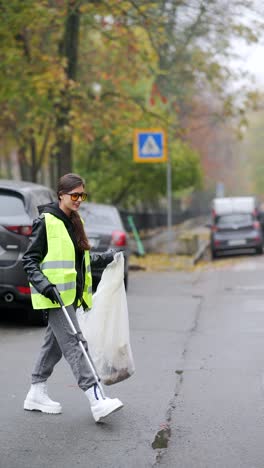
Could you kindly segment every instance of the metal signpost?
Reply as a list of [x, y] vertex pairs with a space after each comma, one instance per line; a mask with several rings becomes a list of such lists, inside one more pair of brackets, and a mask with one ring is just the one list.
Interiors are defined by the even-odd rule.
[[133, 158], [136, 163], [162, 163], [167, 162], [167, 217], [168, 239], [168, 254], [171, 254], [171, 239], [172, 217], [171, 175], [171, 167], [170, 158], [168, 157], [167, 144], [167, 134], [163, 129], [155, 128], [148, 129], [134, 129], [133, 152]]

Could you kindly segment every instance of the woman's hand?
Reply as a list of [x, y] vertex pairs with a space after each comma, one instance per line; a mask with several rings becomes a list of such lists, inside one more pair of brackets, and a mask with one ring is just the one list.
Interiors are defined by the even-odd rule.
[[[50, 284], [43, 290], [42, 295], [43, 295], [50, 300], [54, 304], [58, 303], [58, 301], [56, 291], [56, 286], [52, 284]], [[59, 292], [58, 293], [59, 295]]]

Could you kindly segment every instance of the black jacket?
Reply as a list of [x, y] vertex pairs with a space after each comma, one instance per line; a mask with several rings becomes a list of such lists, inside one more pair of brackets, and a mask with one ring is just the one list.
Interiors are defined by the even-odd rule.
[[[64, 222], [75, 248], [75, 266], [77, 274], [77, 278], [76, 299], [82, 298], [82, 294], [84, 285], [84, 252], [79, 250], [76, 241], [71, 220], [59, 207], [58, 203], [56, 202], [43, 206], [39, 207], [40, 216], [34, 220], [33, 225], [31, 243], [22, 258], [23, 268], [27, 274], [29, 282], [33, 285], [38, 292], [42, 294], [46, 287], [51, 284], [48, 279], [43, 273], [40, 268], [40, 264], [45, 257], [48, 249], [44, 213], [50, 213]], [[103, 268], [113, 260], [113, 252], [106, 252], [102, 254], [96, 254], [90, 252], [91, 268], [95, 267]]]

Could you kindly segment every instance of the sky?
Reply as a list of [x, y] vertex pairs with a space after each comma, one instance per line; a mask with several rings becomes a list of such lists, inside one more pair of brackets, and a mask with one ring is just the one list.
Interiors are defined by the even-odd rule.
[[247, 45], [243, 41], [233, 40], [231, 44], [232, 52], [237, 56], [230, 59], [228, 65], [235, 73], [239, 70], [249, 73], [252, 77], [241, 78], [238, 80], [235, 79], [232, 83], [233, 89], [240, 89], [242, 85], [249, 89], [259, 89], [260, 91], [264, 91], [264, 39], [257, 44]]
[[251, 46], [248, 50], [245, 49], [244, 53], [243, 51], [244, 58], [245, 56], [244, 68], [249, 70], [256, 78], [256, 82], [259, 84], [264, 86], [264, 59], [263, 61], [264, 55], [264, 45], [260, 44], [260, 45]]
[[[234, 9], [235, 15], [235, 23], [243, 25], [249, 28], [252, 33], [256, 33], [258, 37], [258, 43], [247, 44], [245, 39], [239, 38], [237, 33], [230, 43], [231, 46], [230, 53], [241, 57], [241, 59], [231, 58], [231, 68], [233, 64], [234, 69], [238, 69], [238, 68], [251, 73], [254, 77], [257, 85], [264, 88], [264, 64], [263, 66], [264, 50], [264, 0], [249, 0], [248, 2], [249, 6], [241, 7], [241, 2], [233, 0], [229, 0], [231, 5], [233, 3], [238, 6]], [[255, 84], [251, 81], [252, 88]], [[247, 2], [244, 0], [244, 5]]]
[[264, 86], [264, 68], [263, 64], [264, 52], [264, 34], [263, 25], [261, 26], [264, 16], [264, 0], [251, 0], [252, 4], [251, 10], [247, 9], [242, 10], [240, 19], [241, 23], [252, 29], [253, 33], [257, 27], [259, 39], [258, 43], [256, 44], [247, 45], [244, 40], [237, 39], [233, 43], [234, 48], [243, 59], [238, 63], [243, 69], [248, 71], [254, 75], [256, 80], [257, 84]]

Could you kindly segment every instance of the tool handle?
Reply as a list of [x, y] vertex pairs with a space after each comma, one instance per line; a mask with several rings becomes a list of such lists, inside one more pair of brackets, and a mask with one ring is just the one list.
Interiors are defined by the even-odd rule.
[[57, 299], [57, 301], [61, 307], [62, 310], [74, 334], [77, 335], [77, 331], [70, 317], [66, 308], [58, 291], [56, 287], [54, 287], [54, 291]]
[[100, 382], [100, 379], [98, 375], [95, 367], [90, 355], [89, 356], [89, 351], [86, 351], [82, 342], [81, 339], [78, 338], [78, 334], [76, 329], [63, 302], [59, 293], [56, 287], [54, 287], [54, 291], [58, 302], [60, 305], [63, 312], [72, 331], [77, 338], [78, 342], [78, 343], [85, 358], [91, 370], [95, 380], [101, 393], [103, 399], [106, 399], [103, 388]]
[[56, 287], [53, 288], [53, 289], [57, 299], [57, 302], [61, 305], [59, 306], [64, 307], [64, 304], [58, 291]]

